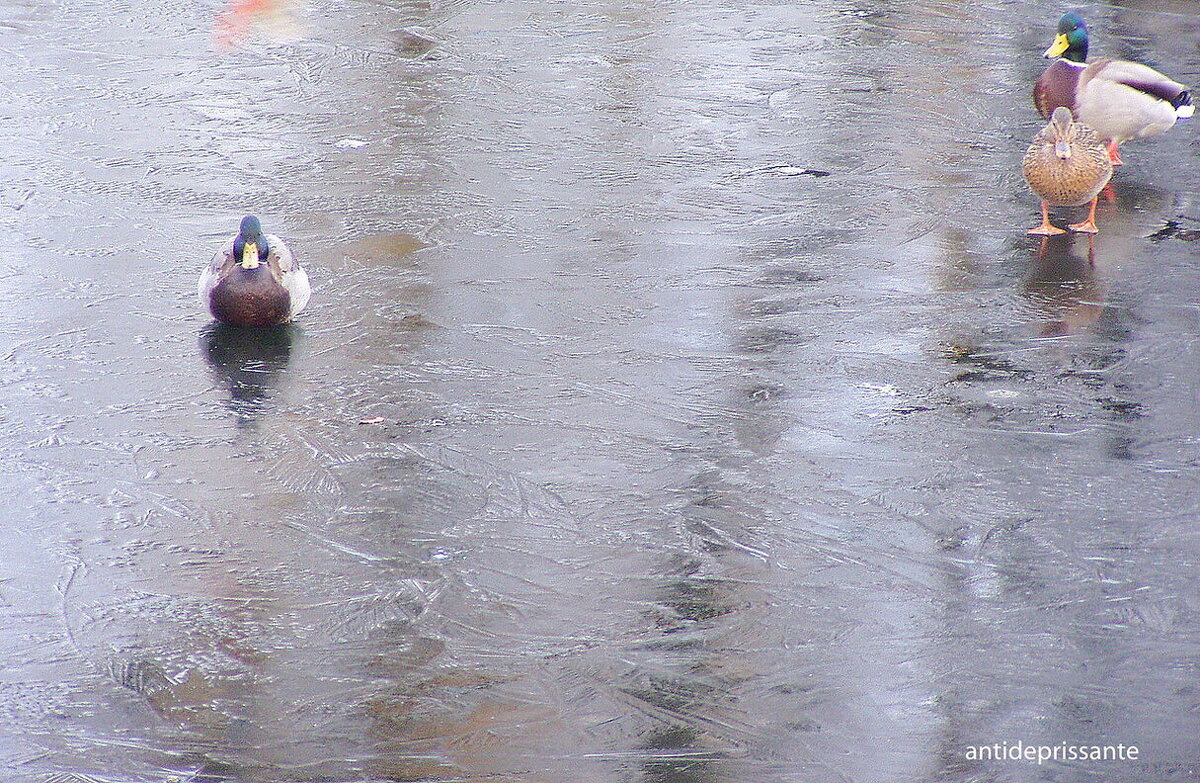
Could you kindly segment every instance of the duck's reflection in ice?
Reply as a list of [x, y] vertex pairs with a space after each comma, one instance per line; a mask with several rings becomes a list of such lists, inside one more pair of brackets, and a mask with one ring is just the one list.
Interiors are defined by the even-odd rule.
[[235, 328], [215, 322], [201, 331], [200, 348], [216, 380], [230, 395], [229, 407], [238, 416], [240, 423], [252, 423], [262, 413], [281, 374], [288, 365], [293, 344], [298, 336], [298, 327], [292, 324], [256, 329]]
[[1085, 240], [1070, 234], [1051, 237], [1043, 237], [1035, 254], [1030, 274], [1024, 285], [1024, 294], [1035, 307], [1039, 315], [1039, 335], [1043, 337], [1057, 337], [1084, 332], [1094, 325], [1104, 312], [1108, 286], [1096, 273], [1095, 235], [1088, 235]]

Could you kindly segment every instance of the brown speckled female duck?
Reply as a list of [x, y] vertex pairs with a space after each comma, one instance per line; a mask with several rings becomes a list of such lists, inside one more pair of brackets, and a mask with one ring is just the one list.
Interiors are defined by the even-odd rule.
[[1048, 206], [1078, 206], [1090, 202], [1089, 216], [1085, 221], [1068, 226], [1071, 230], [1096, 234], [1095, 214], [1098, 195], [1111, 178], [1113, 167], [1105, 145], [1091, 127], [1073, 120], [1070, 110], [1064, 107], [1055, 108], [1049, 123], [1035, 137], [1024, 157], [1022, 165], [1023, 173], [1032, 190], [1041, 198], [1042, 223], [1027, 233], [1038, 235], [1051, 235], [1065, 232], [1049, 223]]

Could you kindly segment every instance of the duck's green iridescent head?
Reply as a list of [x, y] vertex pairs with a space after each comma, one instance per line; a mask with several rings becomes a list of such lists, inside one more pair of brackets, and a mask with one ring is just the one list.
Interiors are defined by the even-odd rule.
[[1086, 26], [1081, 16], [1075, 12], [1068, 12], [1061, 17], [1053, 44], [1044, 52], [1044, 57], [1051, 59], [1060, 57], [1076, 62], [1082, 63], [1086, 61], [1088, 49], [1088, 35]]
[[261, 235], [262, 232], [260, 220], [254, 215], [247, 215], [241, 220], [239, 231], [240, 235], [249, 238], [255, 238]]
[[234, 242], [234, 255], [243, 269], [256, 269], [260, 263], [265, 262], [269, 254], [269, 249], [266, 239], [263, 235], [259, 219], [252, 215], [247, 215], [242, 219], [237, 237]]

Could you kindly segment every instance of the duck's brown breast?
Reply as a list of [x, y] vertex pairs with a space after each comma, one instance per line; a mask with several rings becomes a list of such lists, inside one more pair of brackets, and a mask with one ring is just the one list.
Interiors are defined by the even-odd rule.
[[219, 282], [209, 295], [209, 305], [212, 315], [219, 320], [230, 325], [256, 327], [276, 325], [288, 320], [290, 313], [290, 297], [286, 289], [276, 283], [269, 274], [254, 278], [228, 277]]
[[1034, 99], [1035, 105], [1041, 116], [1048, 119], [1056, 107], [1063, 106], [1075, 111], [1077, 84], [1084, 67], [1072, 65], [1067, 60], [1059, 59], [1046, 68], [1035, 84], [1034, 91]]

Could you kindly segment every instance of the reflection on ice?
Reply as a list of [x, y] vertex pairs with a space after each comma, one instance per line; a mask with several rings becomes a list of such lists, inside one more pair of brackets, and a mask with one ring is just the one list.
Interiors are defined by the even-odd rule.
[[[1046, 337], [1055, 337], [1087, 331], [1104, 313], [1107, 285], [1097, 275], [1095, 260], [1095, 235], [1088, 235], [1085, 239], [1065, 235], [1054, 237], [1044, 237], [1040, 242], [1023, 292], [1043, 315], [1039, 333]], [[1087, 244], [1085, 253], [1077, 249], [1079, 244]]]
[[213, 322], [202, 330], [200, 340], [204, 355], [217, 381], [229, 393], [231, 410], [243, 421], [252, 421], [262, 411], [281, 372], [286, 369], [294, 340], [300, 328], [290, 323], [273, 327], [254, 329], [239, 328]]

